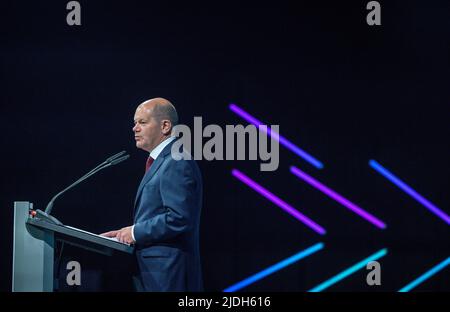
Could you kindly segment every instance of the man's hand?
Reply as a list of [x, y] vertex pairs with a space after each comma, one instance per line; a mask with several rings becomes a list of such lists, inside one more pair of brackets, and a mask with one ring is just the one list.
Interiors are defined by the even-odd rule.
[[131, 230], [132, 230], [132, 226], [128, 226], [123, 228], [119, 230], [111, 231], [104, 233], [103, 233], [99, 235], [113, 238], [117, 238], [118, 241], [122, 243], [130, 244], [134, 244], [135, 242], [132, 237]]
[[108, 237], [110, 238], [114, 238], [116, 237], [118, 232], [120, 231], [117, 230], [115, 231], [111, 231], [100, 234], [102, 236]]

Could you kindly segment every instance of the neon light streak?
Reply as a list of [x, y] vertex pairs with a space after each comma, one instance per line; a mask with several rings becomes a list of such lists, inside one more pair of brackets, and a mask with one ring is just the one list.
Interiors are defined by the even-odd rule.
[[309, 184], [322, 192], [339, 203], [376, 226], [381, 229], [385, 229], [386, 225], [385, 223], [356, 205], [337, 193], [302, 171], [294, 166], [291, 166], [290, 169], [291, 173], [292, 173]]
[[[306, 152], [301, 149], [291, 142], [284, 137], [274, 132], [273, 135], [269, 127], [267, 127], [266, 133], [274, 139], [279, 141], [279, 143], [296, 154], [300, 157], [314, 166], [319, 169], [321, 169], [324, 167], [323, 163], [318, 160]], [[234, 104], [230, 104], [229, 107], [231, 111], [232, 111], [248, 122], [258, 127], [259, 126], [264, 124], [236, 105]], [[265, 131], [262, 128], [261, 131]]]
[[385, 168], [378, 163], [378, 162], [374, 160], [370, 160], [369, 165], [378, 172], [397, 186], [405, 192], [437, 216], [443, 220], [450, 226], [450, 217], [443, 211], [430, 202], [398, 178]]
[[432, 268], [422, 275], [410, 283], [399, 290], [399, 292], [408, 292], [426, 280], [430, 278], [437, 273], [442, 270], [447, 266], [450, 264], [450, 257], [448, 257], [448, 258]]
[[238, 170], [233, 168], [232, 174], [241, 181], [266, 198], [294, 217], [306, 225], [319, 234], [323, 235], [327, 232], [325, 229], [310, 219], [288, 204], [272, 193], [265, 188], [260, 185]]
[[352, 266], [342, 272], [327, 280], [315, 287], [308, 291], [311, 292], [320, 292], [333, 285], [344, 279], [359, 270], [366, 267], [369, 262], [378, 260], [379, 259], [387, 254], [387, 249], [383, 249], [372, 255]]
[[233, 292], [243, 288], [260, 280], [298, 261], [320, 250], [324, 247], [324, 243], [318, 243], [294, 255], [271, 266], [243, 280], [223, 290], [225, 292]]

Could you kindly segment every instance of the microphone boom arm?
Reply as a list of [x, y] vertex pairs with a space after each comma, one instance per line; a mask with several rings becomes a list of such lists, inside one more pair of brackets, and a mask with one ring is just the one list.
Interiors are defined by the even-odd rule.
[[54, 201], [61, 195], [78, 184], [92, 176], [98, 172], [106, 168], [117, 164], [129, 158], [129, 155], [121, 156], [127, 152], [123, 151], [110, 157], [105, 161], [98, 165], [76, 181], [54, 196], [47, 205], [45, 211], [37, 209], [36, 212], [36, 216], [49, 222], [58, 225], [63, 225], [59, 220], [54, 217], [50, 215], [53, 207]]

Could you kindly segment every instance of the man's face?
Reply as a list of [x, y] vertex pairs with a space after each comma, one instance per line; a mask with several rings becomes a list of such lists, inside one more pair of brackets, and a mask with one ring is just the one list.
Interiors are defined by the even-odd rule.
[[160, 125], [152, 115], [152, 109], [147, 108], [144, 106], [139, 106], [136, 110], [134, 117], [134, 124], [133, 131], [135, 135], [136, 147], [144, 150], [150, 152], [162, 141], [163, 136]]

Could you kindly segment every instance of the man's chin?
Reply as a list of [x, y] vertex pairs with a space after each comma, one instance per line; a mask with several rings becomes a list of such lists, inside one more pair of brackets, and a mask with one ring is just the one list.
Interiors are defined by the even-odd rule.
[[136, 146], [138, 149], [142, 149], [142, 150], [146, 151], [149, 149], [145, 148], [145, 147], [142, 143], [138, 142], [136, 142]]

